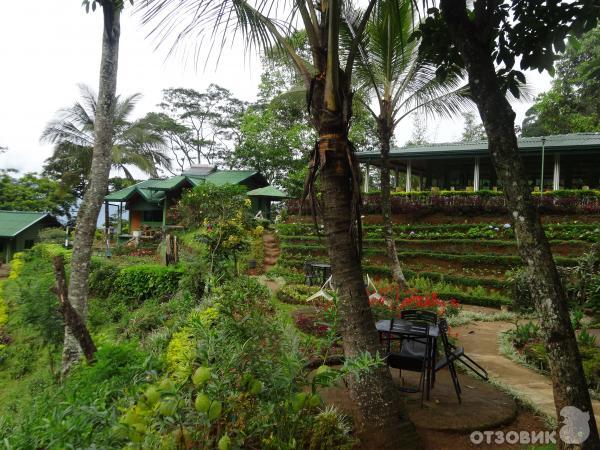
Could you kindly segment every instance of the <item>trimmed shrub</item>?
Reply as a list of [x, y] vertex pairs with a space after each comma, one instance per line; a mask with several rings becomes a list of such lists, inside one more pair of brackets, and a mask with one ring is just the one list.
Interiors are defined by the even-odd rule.
[[122, 269], [115, 281], [114, 290], [117, 294], [131, 300], [142, 301], [151, 298], [162, 300], [168, 299], [177, 291], [183, 272], [181, 268], [167, 267], [159, 265], [154, 265], [146, 264], [127, 267]]

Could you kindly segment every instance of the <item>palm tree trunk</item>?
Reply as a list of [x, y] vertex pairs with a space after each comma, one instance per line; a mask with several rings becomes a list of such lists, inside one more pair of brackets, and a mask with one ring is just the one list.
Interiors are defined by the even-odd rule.
[[590, 414], [590, 436], [580, 448], [600, 449], [599, 437], [576, 338], [571, 324], [566, 296], [546, 237], [537, 210], [534, 205], [520, 155], [514, 130], [515, 114], [501, 89], [488, 48], [473, 41], [465, 9], [447, 0], [440, 2], [453, 40], [461, 52], [468, 74], [471, 93], [477, 105], [486, 130], [491, 158], [497, 175], [502, 185], [512, 217], [519, 251], [527, 270], [530, 289], [540, 318], [540, 326], [548, 355], [557, 417], [565, 406], [574, 406]]
[[384, 229], [384, 236], [393, 280], [403, 289], [407, 287], [406, 279], [399, 261], [394, 239], [391, 208], [390, 167], [390, 161], [389, 159], [391, 134], [386, 124], [379, 122], [379, 134], [381, 154], [381, 205]]
[[[351, 173], [346, 151], [348, 143], [345, 131], [333, 130], [324, 131], [320, 130], [319, 149], [322, 155], [327, 155], [327, 161], [321, 173], [321, 177], [324, 212], [323, 217], [329, 244], [329, 254], [335, 285], [338, 290], [340, 323], [345, 356], [351, 358], [365, 352], [375, 355], [380, 349], [378, 338], [364, 284], [361, 264], [355, 243], [350, 232], [353, 225], [352, 210]], [[349, 385], [352, 398], [356, 403], [361, 416], [358, 425], [360, 431], [368, 428], [370, 441], [368, 446], [379, 449], [394, 448], [410, 449], [419, 447], [419, 440], [414, 428], [408, 420], [402, 407], [398, 390], [394, 385], [388, 367], [382, 366], [356, 379], [351, 379]]]
[[[98, 101], [95, 125], [95, 139], [90, 176], [90, 181], [77, 215], [77, 221], [71, 265], [71, 274], [69, 284], [69, 302], [85, 322], [87, 315], [88, 279], [92, 249], [97, 220], [103, 199], [107, 192], [113, 142], [113, 112], [116, 96], [116, 90], [120, 31], [120, 7], [116, 6], [116, 0], [105, 0], [101, 2], [104, 25]], [[62, 360], [62, 375], [66, 375], [72, 366], [81, 356], [81, 348], [70, 330], [66, 327]]]

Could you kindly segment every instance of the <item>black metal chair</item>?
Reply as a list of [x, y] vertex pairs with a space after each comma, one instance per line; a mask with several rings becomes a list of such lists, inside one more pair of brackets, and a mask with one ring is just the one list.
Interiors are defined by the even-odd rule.
[[457, 347], [450, 343], [447, 334], [449, 328], [446, 319], [440, 319], [438, 324], [442, 341], [444, 352], [444, 356], [435, 364], [434, 373], [446, 367], [448, 367], [459, 403], [461, 403], [461, 398], [460, 396], [462, 392], [454, 363], [456, 361], [460, 362], [484, 380], [488, 381], [488, 375], [486, 370], [465, 354], [463, 347]]
[[305, 283], [309, 286], [312, 286], [314, 281], [316, 281], [319, 279], [319, 275], [315, 270], [313, 266], [314, 261], [306, 261], [304, 264]]
[[[429, 337], [429, 327], [436, 324], [438, 315], [434, 312], [419, 310], [406, 310], [401, 312], [401, 319], [409, 321], [414, 325], [420, 325], [422, 328], [422, 337], [400, 338], [393, 337], [394, 319], [391, 319], [389, 331], [387, 335], [387, 354], [386, 361], [389, 367], [399, 369], [400, 378], [402, 375], [402, 370], [417, 372], [421, 373], [418, 389], [402, 388], [403, 391], [413, 393], [421, 391], [421, 406], [423, 402], [424, 393], [429, 390], [429, 380], [426, 378], [428, 373], [435, 363], [434, 355], [435, 355], [434, 343]], [[392, 341], [400, 340], [400, 347], [398, 351], [392, 351]]]

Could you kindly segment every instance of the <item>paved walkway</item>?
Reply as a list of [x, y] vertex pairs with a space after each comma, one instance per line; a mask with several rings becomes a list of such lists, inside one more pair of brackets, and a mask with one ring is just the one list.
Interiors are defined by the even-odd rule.
[[[476, 322], [451, 330], [459, 333], [459, 340], [465, 349], [466, 353], [488, 370], [490, 378], [503, 384], [529, 401], [545, 414], [551, 417], [555, 417], [555, 411], [552, 388], [549, 378], [516, 363], [500, 354], [498, 340], [499, 334], [514, 327], [512, 323], [500, 321], [494, 322]], [[597, 422], [600, 427], [600, 402], [593, 400], [593, 407]]]

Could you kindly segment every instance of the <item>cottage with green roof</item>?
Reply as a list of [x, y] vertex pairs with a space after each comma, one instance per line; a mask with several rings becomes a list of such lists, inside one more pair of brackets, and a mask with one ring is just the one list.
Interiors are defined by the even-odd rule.
[[6, 211], [0, 210], [0, 264], [9, 262], [14, 253], [31, 248], [38, 238], [39, 231], [44, 227], [61, 226], [56, 218], [47, 213], [18, 211]]
[[165, 179], [154, 179], [146, 180], [121, 190], [111, 193], [105, 197], [105, 204], [117, 204], [121, 216], [124, 207], [129, 211], [129, 226], [130, 232], [138, 231], [145, 228], [156, 229], [177, 225], [177, 219], [174, 208], [181, 197], [183, 190], [192, 188], [206, 182], [219, 186], [227, 184], [242, 185], [248, 189], [247, 195], [252, 201], [252, 206], [255, 213], [262, 212], [263, 217], [270, 218], [270, 201], [277, 201], [286, 198], [286, 194], [269, 185], [263, 175], [256, 171], [232, 170], [219, 170], [215, 166], [201, 165], [195, 165], [184, 171], [180, 175]]

